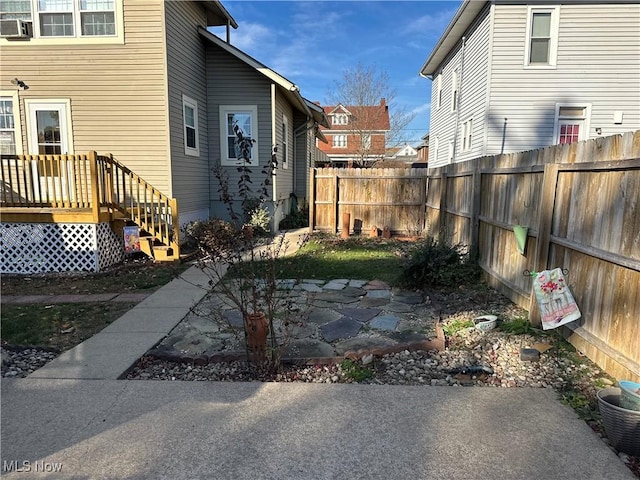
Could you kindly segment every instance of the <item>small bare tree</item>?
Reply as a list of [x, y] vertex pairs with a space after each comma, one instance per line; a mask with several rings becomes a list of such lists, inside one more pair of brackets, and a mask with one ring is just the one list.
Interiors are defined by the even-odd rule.
[[[359, 62], [355, 67], [345, 70], [340, 81], [336, 81], [333, 90], [326, 95], [333, 105], [341, 105], [352, 113], [349, 119], [348, 130], [357, 140], [354, 157], [354, 163], [358, 166], [364, 166], [367, 160], [380, 160], [384, 155], [384, 150], [374, 155], [375, 150], [372, 133], [380, 129], [380, 125], [384, 125], [386, 121], [384, 117], [389, 116], [389, 128], [385, 136], [385, 147], [393, 147], [399, 145], [402, 138], [402, 132], [415, 117], [415, 114], [395, 104], [396, 90], [391, 87], [388, 73], [380, 70], [374, 65], [365, 65]], [[385, 102], [388, 109], [380, 108], [382, 98]]]

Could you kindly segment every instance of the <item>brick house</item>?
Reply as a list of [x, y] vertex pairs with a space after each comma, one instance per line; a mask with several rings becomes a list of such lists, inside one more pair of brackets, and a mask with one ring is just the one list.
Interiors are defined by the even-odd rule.
[[326, 137], [329, 142], [325, 144], [319, 143], [318, 148], [328, 156], [332, 166], [367, 166], [384, 157], [386, 149], [386, 135], [390, 129], [389, 110], [383, 97], [378, 105], [370, 106], [345, 106], [341, 104], [323, 107], [324, 112], [329, 119], [330, 129], [321, 127], [321, 131]]

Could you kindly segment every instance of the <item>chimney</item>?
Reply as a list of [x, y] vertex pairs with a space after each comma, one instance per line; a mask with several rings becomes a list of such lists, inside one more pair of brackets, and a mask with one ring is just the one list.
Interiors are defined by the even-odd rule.
[[386, 106], [386, 100], [385, 98], [381, 98], [380, 105], [381, 106]]

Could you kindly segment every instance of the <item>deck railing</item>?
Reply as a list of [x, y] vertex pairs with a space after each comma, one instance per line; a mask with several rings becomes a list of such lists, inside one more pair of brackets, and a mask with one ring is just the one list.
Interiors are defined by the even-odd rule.
[[110, 155], [97, 155], [95, 151], [88, 154], [60, 155], [2, 155], [2, 164], [0, 170], [2, 185], [0, 205], [5, 211], [24, 211], [71, 212], [78, 211], [91, 212], [93, 220], [97, 222], [106, 211], [111, 219], [117, 216], [130, 219], [167, 246], [178, 247], [178, 214], [177, 201], [165, 195]]

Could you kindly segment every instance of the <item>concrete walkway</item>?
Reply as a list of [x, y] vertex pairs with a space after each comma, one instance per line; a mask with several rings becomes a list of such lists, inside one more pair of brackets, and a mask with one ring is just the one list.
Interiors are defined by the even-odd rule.
[[[285, 480], [384, 479], [603, 480], [634, 479], [631, 472], [570, 408], [558, 402], [555, 392], [545, 389], [523, 389], [384, 386], [345, 384], [178, 382], [135, 381], [47, 380], [29, 378], [17, 380], [2, 380], [2, 443], [3, 479], [189, 479], [272, 479]], [[29, 461], [29, 473], [8, 472]], [[61, 473], [39, 474], [34, 469], [54, 469], [61, 465]]]
[[[166, 336], [190, 312], [191, 308], [198, 304], [210, 289], [209, 282], [211, 277], [197, 267], [191, 267], [178, 278], [157, 290], [121, 317], [94, 336], [62, 354], [41, 368], [30, 374], [28, 378], [53, 379], [117, 379], [145, 353]], [[282, 253], [289, 256], [299, 249], [301, 237], [306, 236], [306, 228], [285, 233], [286, 248]], [[226, 270], [222, 268], [219, 273], [223, 275]]]

